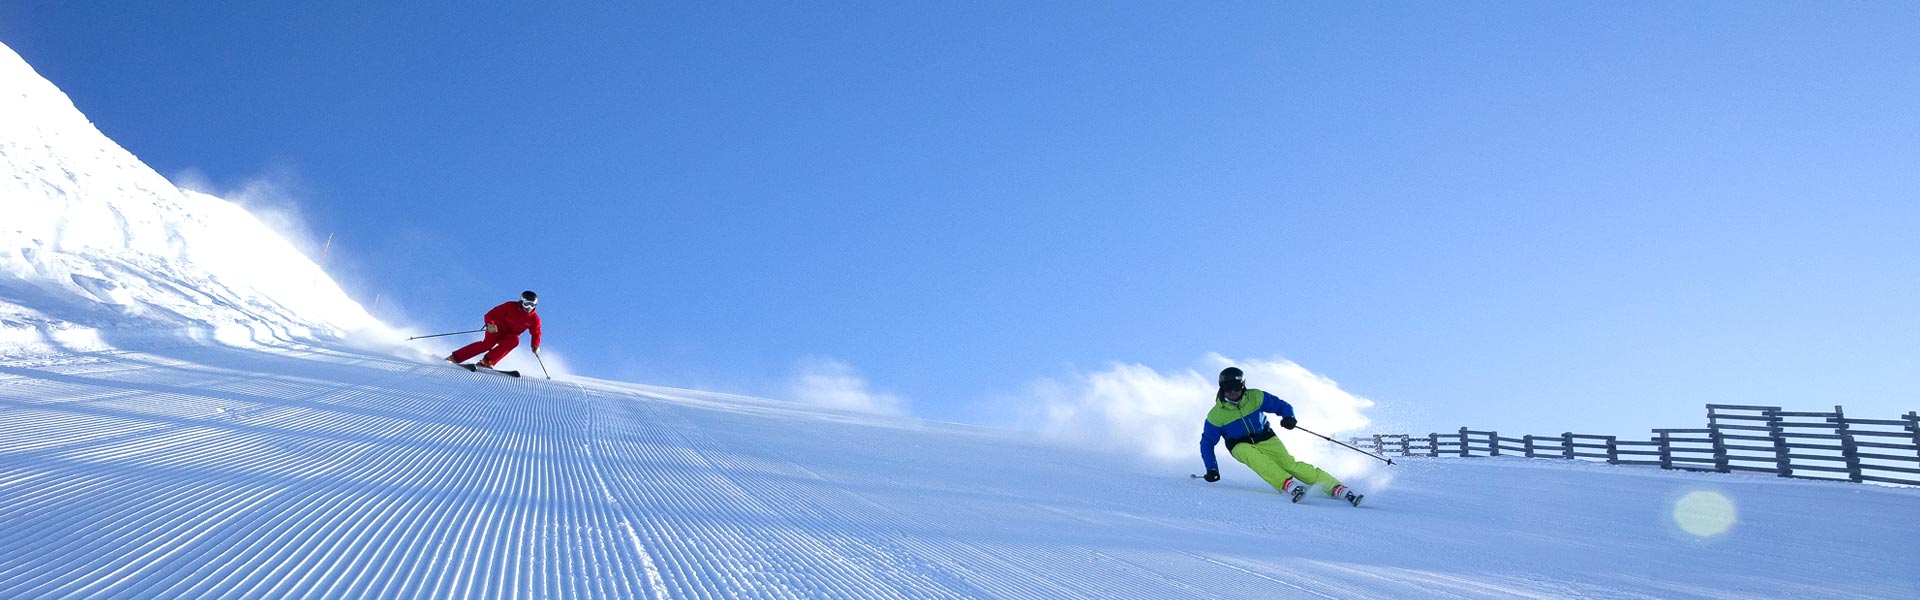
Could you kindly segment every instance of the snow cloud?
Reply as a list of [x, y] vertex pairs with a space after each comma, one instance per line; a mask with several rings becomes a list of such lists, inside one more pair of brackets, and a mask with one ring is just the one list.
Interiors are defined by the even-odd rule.
[[324, 244], [324, 237], [317, 237], [307, 225], [300, 208], [299, 198], [304, 194], [302, 180], [294, 168], [286, 165], [270, 166], [261, 174], [248, 178], [233, 186], [218, 185], [198, 170], [189, 169], [175, 176], [173, 180], [180, 188], [213, 196], [235, 203], [314, 261], [320, 262]]
[[[172, 181], [190, 196], [197, 194], [209, 196], [237, 206], [312, 262], [345, 293], [352, 295], [349, 289], [370, 289], [353, 275], [361, 265], [339, 250], [342, 242], [310, 227], [302, 209], [303, 198], [311, 197], [311, 191], [295, 167], [284, 164], [268, 166], [261, 172], [233, 184], [217, 183], [199, 171], [190, 168], [173, 176]], [[405, 328], [406, 320], [393, 298], [387, 298], [384, 306], [377, 306], [378, 293], [353, 298], [369, 316], [375, 316], [380, 328], [391, 327]], [[385, 318], [372, 314], [375, 307]]]
[[[1026, 387], [1022, 425], [1062, 442], [1077, 446], [1129, 452], [1167, 463], [1191, 463], [1195, 470], [1199, 469], [1198, 439], [1217, 387], [1217, 372], [1230, 365], [1244, 369], [1248, 386], [1280, 396], [1294, 406], [1300, 426], [1337, 439], [1367, 427], [1371, 421], [1362, 413], [1374, 403], [1341, 389], [1336, 382], [1285, 359], [1233, 359], [1209, 353], [1198, 368], [1163, 372], [1144, 365], [1116, 363], [1104, 370], [1033, 382]], [[1289, 450], [1297, 457], [1345, 477], [1372, 469], [1370, 459], [1301, 432], [1279, 430]], [[1216, 451], [1224, 468], [1241, 468], [1220, 447]]]
[[858, 370], [848, 363], [831, 358], [815, 357], [804, 360], [786, 386], [789, 398], [799, 402], [832, 408], [884, 415], [905, 415], [907, 406], [906, 400], [894, 395], [874, 392]]

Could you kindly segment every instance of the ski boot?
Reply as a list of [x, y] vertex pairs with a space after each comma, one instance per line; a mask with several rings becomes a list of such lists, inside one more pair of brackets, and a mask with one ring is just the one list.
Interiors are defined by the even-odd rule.
[[1298, 480], [1297, 478], [1289, 477], [1283, 484], [1282, 489], [1283, 493], [1289, 495], [1292, 503], [1299, 503], [1305, 494], [1309, 486]]
[[1338, 485], [1329, 490], [1329, 495], [1334, 498], [1344, 500], [1356, 507], [1360, 505], [1364, 495], [1356, 492], [1352, 489], [1345, 485]]

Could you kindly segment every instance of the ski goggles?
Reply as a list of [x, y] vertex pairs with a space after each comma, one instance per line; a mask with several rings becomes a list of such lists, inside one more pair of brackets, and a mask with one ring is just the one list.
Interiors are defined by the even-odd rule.
[[[1242, 396], [1244, 398], [1245, 386], [1231, 387], [1224, 386], [1217, 391], [1217, 398], [1222, 401], [1238, 405]], [[1235, 392], [1240, 392], [1239, 397], [1231, 397], [1228, 395]]]
[[521, 300], [520, 303], [524, 308], [532, 309], [537, 307], [537, 300]]

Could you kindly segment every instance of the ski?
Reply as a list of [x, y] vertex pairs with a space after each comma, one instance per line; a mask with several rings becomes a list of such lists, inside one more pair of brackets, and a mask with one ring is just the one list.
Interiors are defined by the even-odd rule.
[[522, 375], [516, 370], [503, 370], [481, 367], [476, 364], [459, 364], [457, 365], [469, 371], [475, 372], [479, 372], [483, 371], [518, 378]]
[[[1282, 495], [1289, 498], [1292, 503], [1300, 503], [1308, 490], [1308, 486], [1289, 479], [1289, 483], [1294, 484], [1286, 491], [1281, 491]], [[1365, 496], [1353, 491], [1343, 485], [1335, 490], [1340, 493], [1334, 499], [1345, 501], [1356, 507], [1360, 506]], [[1196, 474], [1189, 474], [1191, 479], [1204, 479], [1204, 475]]]

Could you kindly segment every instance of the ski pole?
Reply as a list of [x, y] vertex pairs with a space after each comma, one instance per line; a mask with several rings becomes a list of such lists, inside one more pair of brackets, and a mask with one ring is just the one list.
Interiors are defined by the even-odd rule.
[[407, 338], [408, 341], [420, 339], [456, 335], [479, 332], [485, 331], [485, 328], [468, 331], [464, 331], [448, 333], [428, 335], [418, 336]]
[[1396, 464], [1390, 459], [1359, 449], [1347, 444], [1304, 428], [1296, 426], [1294, 429], [1299, 430], [1355, 451], [1377, 459], [1382, 460], [1390, 466]]
[[546, 377], [546, 379], [551, 380], [551, 377], [547, 370], [544, 366], [544, 361], [540, 356], [538, 352], [534, 352], [536, 359], [541, 367], [542, 367], [543, 373]]

